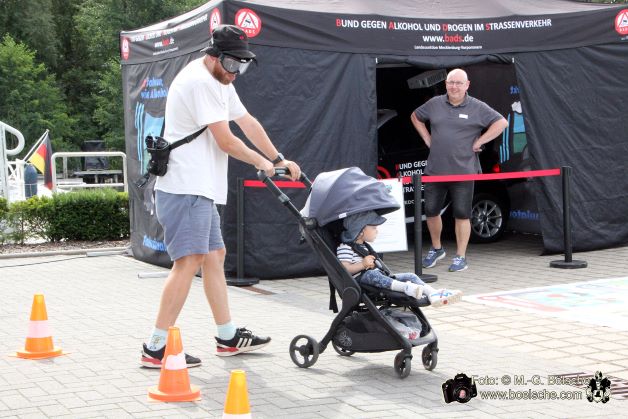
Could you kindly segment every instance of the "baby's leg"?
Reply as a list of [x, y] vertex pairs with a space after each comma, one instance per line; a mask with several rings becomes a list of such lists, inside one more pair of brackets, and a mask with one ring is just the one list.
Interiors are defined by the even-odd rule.
[[399, 281], [406, 282], [410, 282], [419, 285], [421, 288], [421, 294], [416, 298], [420, 298], [424, 295], [429, 296], [437, 291], [429, 285], [424, 283], [416, 274], [412, 273], [399, 273], [395, 275], [395, 279]]
[[396, 280], [403, 282], [410, 282], [414, 283], [418, 285], [425, 285], [425, 284], [418, 276], [413, 273], [398, 273], [394, 275]]
[[375, 269], [365, 271], [360, 277], [359, 280], [360, 283], [373, 286], [378, 288], [391, 289], [393, 281], [391, 278], [385, 275], [380, 271]]
[[380, 288], [390, 289], [394, 291], [402, 292], [410, 296], [420, 299], [423, 293], [423, 288], [422, 286], [409, 281], [403, 282], [398, 280], [394, 280], [375, 268], [374, 270], [368, 270], [363, 273], [360, 278], [360, 283], [366, 284]]

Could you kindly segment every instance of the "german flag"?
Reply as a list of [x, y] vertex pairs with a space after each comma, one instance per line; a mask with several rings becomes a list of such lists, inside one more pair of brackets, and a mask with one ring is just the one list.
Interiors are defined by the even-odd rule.
[[52, 174], [51, 170], [52, 166], [51, 163], [52, 149], [49, 135], [46, 132], [45, 138], [43, 139], [38, 147], [28, 160], [31, 163], [44, 175], [44, 184], [48, 189], [52, 190]]

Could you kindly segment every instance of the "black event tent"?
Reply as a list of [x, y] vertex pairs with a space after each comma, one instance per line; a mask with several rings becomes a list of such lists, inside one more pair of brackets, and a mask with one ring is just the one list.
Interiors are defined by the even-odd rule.
[[[141, 29], [120, 33], [124, 97], [126, 140], [130, 179], [140, 177], [146, 169], [146, 154], [141, 145], [144, 135], [162, 132], [165, 100], [172, 77], [207, 45], [211, 28], [220, 23], [236, 23], [247, 31], [260, 64], [234, 83], [249, 112], [261, 121], [281, 153], [298, 162], [313, 179], [319, 173], [353, 165], [374, 176], [377, 164], [376, 123], [376, 67], [386, 63], [406, 63], [423, 69], [448, 68], [488, 62], [514, 63], [526, 125], [529, 150], [538, 169], [572, 166], [572, 215], [574, 250], [590, 250], [628, 243], [628, 181], [624, 167], [628, 149], [628, 7], [579, 3], [565, 0], [449, 0], [445, 2], [398, 0], [253, 0], [249, 1], [213, 0], [188, 13]], [[271, 278], [306, 275], [319, 271], [308, 246], [299, 244], [296, 224], [269, 192], [259, 188], [246, 188], [245, 274]], [[162, 241], [162, 232], [150, 210], [150, 195], [131, 186], [132, 246], [136, 258], [164, 265], [169, 263]], [[549, 251], [562, 251], [561, 181], [556, 177], [539, 179], [538, 202], [545, 248]], [[236, 178], [254, 179], [254, 169], [231, 159], [229, 172], [230, 194], [223, 215], [223, 233], [228, 251], [226, 270], [235, 271], [236, 228], [235, 207]], [[300, 206], [307, 199], [303, 189], [286, 190]]]

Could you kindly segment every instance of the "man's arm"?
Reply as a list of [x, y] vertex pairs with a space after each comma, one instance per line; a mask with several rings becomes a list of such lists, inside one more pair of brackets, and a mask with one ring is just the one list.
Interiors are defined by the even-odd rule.
[[207, 124], [220, 149], [232, 157], [252, 165], [259, 170], [264, 170], [270, 176], [274, 175], [274, 167], [272, 163], [257, 152], [249, 147], [237, 137], [232, 132], [227, 121], [219, 121], [215, 123]]
[[431, 135], [428, 130], [425, 124], [419, 120], [416, 116], [414, 112], [412, 112], [411, 117], [411, 121], [413, 125], [429, 149], [431, 146]]
[[[274, 160], [279, 154], [277, 150], [271, 141], [266, 132], [258, 120], [248, 113], [244, 114], [246, 115], [234, 120], [238, 125], [246, 136], [256, 148], [262, 152], [270, 161]], [[301, 169], [295, 162], [285, 159], [276, 164], [288, 168], [290, 172], [290, 177], [294, 180], [300, 179]]]
[[491, 141], [502, 133], [509, 125], [506, 119], [502, 117], [502, 118], [492, 123], [484, 133], [474, 141], [473, 146], [473, 152], [481, 152], [481, 146]]

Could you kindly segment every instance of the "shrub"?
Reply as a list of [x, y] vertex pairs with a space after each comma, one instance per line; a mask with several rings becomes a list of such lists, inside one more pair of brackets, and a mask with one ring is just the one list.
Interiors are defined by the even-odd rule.
[[53, 240], [118, 240], [129, 236], [128, 194], [120, 193], [112, 189], [99, 189], [97, 190], [86, 190], [54, 195], [54, 217], [50, 220], [52, 237]]
[[119, 192], [112, 189], [96, 189], [56, 194], [52, 198], [40, 197], [34, 197], [7, 205], [6, 200], [0, 200], [0, 243], [7, 241], [22, 243], [29, 239], [36, 238], [42, 238], [48, 241], [75, 240], [117, 240], [129, 237], [129, 225], [128, 194]]
[[34, 238], [43, 238], [51, 241], [53, 240], [50, 229], [50, 221], [54, 215], [53, 202], [50, 198], [36, 196], [24, 201], [20, 201], [12, 203], [9, 210], [7, 220], [12, 231], [8, 235], [11, 241], [23, 244], [26, 240]]

